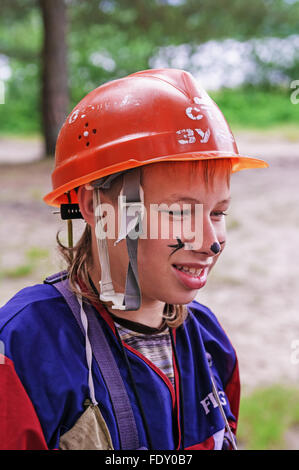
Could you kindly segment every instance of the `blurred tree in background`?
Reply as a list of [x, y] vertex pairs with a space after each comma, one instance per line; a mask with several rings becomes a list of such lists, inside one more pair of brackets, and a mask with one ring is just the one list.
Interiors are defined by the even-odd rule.
[[[46, 144], [46, 154], [52, 154], [58, 130], [69, 111], [85, 94], [104, 82], [156, 65], [155, 59], [164, 48], [173, 47], [173, 56], [167, 65], [172, 66], [174, 57], [178, 60], [178, 47], [182, 45], [188, 46], [187, 57], [193, 57], [198, 47], [212, 40], [221, 41], [232, 39], [242, 42], [254, 39], [295, 37], [298, 31], [299, 17], [299, 2], [295, 0], [192, 0], [93, 0], [86, 1], [71, 0], [2, 0], [0, 7], [0, 58], [11, 72], [6, 81], [5, 112], [0, 113], [0, 133], [43, 133]], [[263, 55], [253, 48], [252, 52], [262, 76], [258, 86], [266, 88], [270, 83], [269, 77], [280, 74], [287, 80], [299, 78], [299, 56], [287, 61], [284, 52], [274, 61], [263, 59]]]
[[65, 119], [69, 103], [68, 79], [67, 56], [67, 47], [66, 42], [67, 28], [66, 5], [64, 1], [58, 0], [39, 0], [40, 7], [43, 21], [43, 28], [44, 32], [43, 39], [43, 46], [41, 60], [42, 73], [41, 77], [42, 93], [42, 121], [46, 147], [46, 155], [53, 155], [55, 152], [55, 146], [58, 133], [61, 126]]

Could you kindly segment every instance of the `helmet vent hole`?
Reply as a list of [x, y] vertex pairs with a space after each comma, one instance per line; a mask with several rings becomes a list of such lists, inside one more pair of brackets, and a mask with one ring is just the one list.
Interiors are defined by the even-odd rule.
[[86, 142], [86, 146], [88, 147], [90, 143], [88, 142]]
[[95, 129], [92, 130], [93, 134], [96, 134], [97, 130]]
[[80, 134], [78, 137], [79, 141], [80, 140], [82, 136]]
[[88, 127], [88, 122], [86, 122], [85, 125], [85, 127]]

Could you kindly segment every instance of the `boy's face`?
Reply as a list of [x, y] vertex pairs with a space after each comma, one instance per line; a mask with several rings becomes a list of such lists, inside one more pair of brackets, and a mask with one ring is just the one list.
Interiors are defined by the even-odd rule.
[[[219, 257], [221, 251], [216, 255], [211, 249], [211, 245], [216, 242], [220, 244], [222, 251], [225, 245], [226, 230], [225, 225], [225, 213], [229, 206], [230, 192], [227, 182], [226, 174], [216, 170], [212, 184], [205, 185], [201, 169], [191, 176], [183, 168], [180, 173], [168, 171], [157, 171], [149, 166], [143, 175], [142, 183], [146, 213], [146, 235], [140, 238], [138, 242], [138, 261], [139, 281], [142, 294], [142, 300], [144, 304], [158, 301], [174, 304], [187, 304], [195, 298], [198, 290], [205, 285], [209, 273]], [[113, 246], [114, 239], [108, 241], [110, 257], [111, 272], [116, 291], [124, 293], [128, 261], [126, 245], [124, 239], [117, 246]], [[179, 248], [179, 239], [189, 249]], [[185, 204], [183, 215], [179, 212]], [[169, 214], [170, 209], [175, 209], [173, 213]], [[176, 234], [171, 228], [176, 227]], [[169, 226], [169, 234], [166, 233]]]

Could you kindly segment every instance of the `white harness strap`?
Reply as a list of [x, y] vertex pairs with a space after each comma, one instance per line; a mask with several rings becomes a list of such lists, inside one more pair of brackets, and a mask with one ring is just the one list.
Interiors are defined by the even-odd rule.
[[137, 255], [138, 239], [142, 232], [142, 220], [144, 213], [144, 197], [142, 188], [140, 184], [140, 168], [125, 172], [123, 176], [124, 179], [121, 193], [120, 218], [121, 223], [119, 233], [115, 245], [125, 239], [127, 245], [129, 260], [125, 290], [124, 294], [115, 292], [112, 281], [107, 240], [104, 229], [105, 222], [103, 216], [101, 208], [100, 189], [104, 189], [109, 188], [111, 183], [119, 174], [111, 175], [107, 178], [103, 178], [92, 183], [94, 190], [94, 206], [96, 227], [100, 227], [101, 237], [96, 229], [97, 243], [101, 268], [100, 295], [100, 299], [104, 302], [112, 302], [112, 308], [119, 310], [138, 310], [141, 302], [141, 294], [138, 280]]
[[[107, 243], [107, 238], [98, 236], [96, 229], [96, 234], [99, 257], [101, 268], [100, 293], [100, 299], [104, 302], [112, 302], [113, 304], [112, 308], [120, 310], [125, 310], [125, 305], [123, 305], [124, 298], [124, 294], [116, 293], [112, 282], [110, 265], [108, 248]], [[100, 190], [96, 187], [93, 192], [94, 204], [95, 212], [96, 228], [99, 223], [101, 228], [102, 233], [104, 233], [104, 224], [103, 215], [101, 211]], [[98, 215], [98, 210], [100, 212]]]
[[[90, 394], [90, 401], [91, 399], [93, 405], [97, 405], [98, 403], [96, 400], [95, 395], [95, 391], [92, 372], [92, 349], [88, 333], [88, 320], [85, 312], [83, 307], [82, 298], [80, 295], [76, 296], [80, 306], [80, 317], [84, 331], [85, 335], [85, 345], [86, 357], [88, 368], [89, 373], [88, 376], [88, 382]], [[77, 288], [79, 289], [78, 285]]]

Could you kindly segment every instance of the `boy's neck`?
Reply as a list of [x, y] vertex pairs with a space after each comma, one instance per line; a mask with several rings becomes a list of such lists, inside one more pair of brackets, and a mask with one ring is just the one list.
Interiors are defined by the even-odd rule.
[[[154, 328], [160, 328], [163, 322], [163, 317], [162, 317], [165, 305], [165, 303], [157, 300], [145, 302], [142, 298], [142, 303], [140, 308], [136, 311], [128, 311], [112, 309], [111, 307], [106, 307], [109, 311], [109, 312], [118, 317], [122, 318], [145, 325]], [[99, 285], [100, 277], [97, 269], [90, 269], [89, 274], [94, 285], [97, 290]]]
[[162, 314], [163, 314], [164, 303], [160, 302], [160, 305], [144, 306], [142, 305], [140, 309], [136, 311], [130, 311], [116, 310], [109, 308], [108, 309], [114, 316], [132, 321], [153, 328], [160, 328], [163, 322]]

